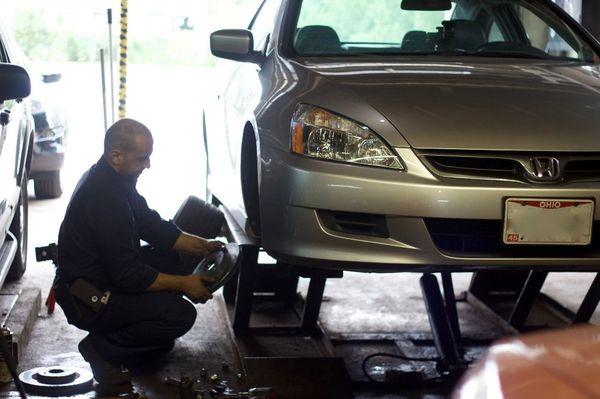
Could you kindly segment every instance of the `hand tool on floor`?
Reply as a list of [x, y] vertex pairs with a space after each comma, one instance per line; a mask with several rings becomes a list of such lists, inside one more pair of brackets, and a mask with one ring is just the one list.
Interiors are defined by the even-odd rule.
[[[277, 399], [273, 388], [269, 387], [257, 387], [251, 388], [246, 392], [234, 392], [228, 387], [226, 381], [222, 381], [209, 391], [210, 396], [211, 398], [244, 399]], [[180, 389], [180, 399], [196, 399], [199, 397], [207, 397], [204, 390], [194, 388], [192, 379], [186, 377], [178, 378], [167, 377], [165, 380], [165, 385], [175, 387]]]
[[194, 389], [194, 385], [192, 380], [187, 377], [181, 377], [180, 379], [169, 377], [165, 378], [165, 385], [179, 388], [180, 396], [181, 399], [196, 399], [197, 395], [204, 393], [200, 390]]

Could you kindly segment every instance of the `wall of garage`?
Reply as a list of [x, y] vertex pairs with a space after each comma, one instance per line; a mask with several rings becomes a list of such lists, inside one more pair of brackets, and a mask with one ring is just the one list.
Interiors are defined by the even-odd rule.
[[600, 1], [596, 0], [583, 0], [582, 8], [583, 24], [588, 29], [600, 40]]

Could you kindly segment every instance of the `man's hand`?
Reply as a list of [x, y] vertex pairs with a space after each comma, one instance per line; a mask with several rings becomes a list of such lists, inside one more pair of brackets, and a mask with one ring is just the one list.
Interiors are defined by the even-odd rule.
[[191, 300], [195, 302], [199, 302], [203, 304], [214, 297], [212, 295], [208, 290], [205, 285], [205, 283], [211, 283], [213, 280], [204, 276], [194, 275], [183, 276], [182, 286], [182, 290]]
[[186, 275], [184, 276], [159, 273], [153, 283], [148, 287], [148, 291], [172, 291], [185, 294], [191, 301], [204, 303], [213, 297], [212, 295], [206, 287], [205, 284], [214, 282], [214, 280], [208, 277], [196, 275]]
[[182, 232], [173, 246], [173, 250], [186, 253], [192, 255], [204, 257], [210, 253], [222, 248], [224, 244], [219, 241], [213, 240], [208, 240], [201, 237]]

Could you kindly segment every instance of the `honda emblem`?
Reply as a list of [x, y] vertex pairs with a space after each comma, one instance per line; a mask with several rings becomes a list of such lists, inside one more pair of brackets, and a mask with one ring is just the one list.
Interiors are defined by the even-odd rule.
[[536, 157], [531, 159], [533, 171], [533, 176], [538, 179], [547, 180], [557, 180], [560, 176], [560, 163], [559, 159], [552, 157]]

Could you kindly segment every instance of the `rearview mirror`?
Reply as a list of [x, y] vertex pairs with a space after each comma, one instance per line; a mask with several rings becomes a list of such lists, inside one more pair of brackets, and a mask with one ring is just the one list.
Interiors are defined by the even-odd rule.
[[444, 11], [449, 10], [453, 7], [450, 0], [403, 0], [400, 7], [404, 10], [417, 11]]
[[27, 97], [31, 91], [31, 85], [29, 76], [25, 69], [17, 65], [5, 63], [0, 63], [0, 102], [8, 100], [21, 99]]
[[261, 52], [254, 51], [254, 45], [252, 33], [248, 30], [240, 29], [227, 29], [214, 32], [210, 35], [210, 45], [212, 54], [217, 57], [243, 62], [262, 63], [264, 56]]

